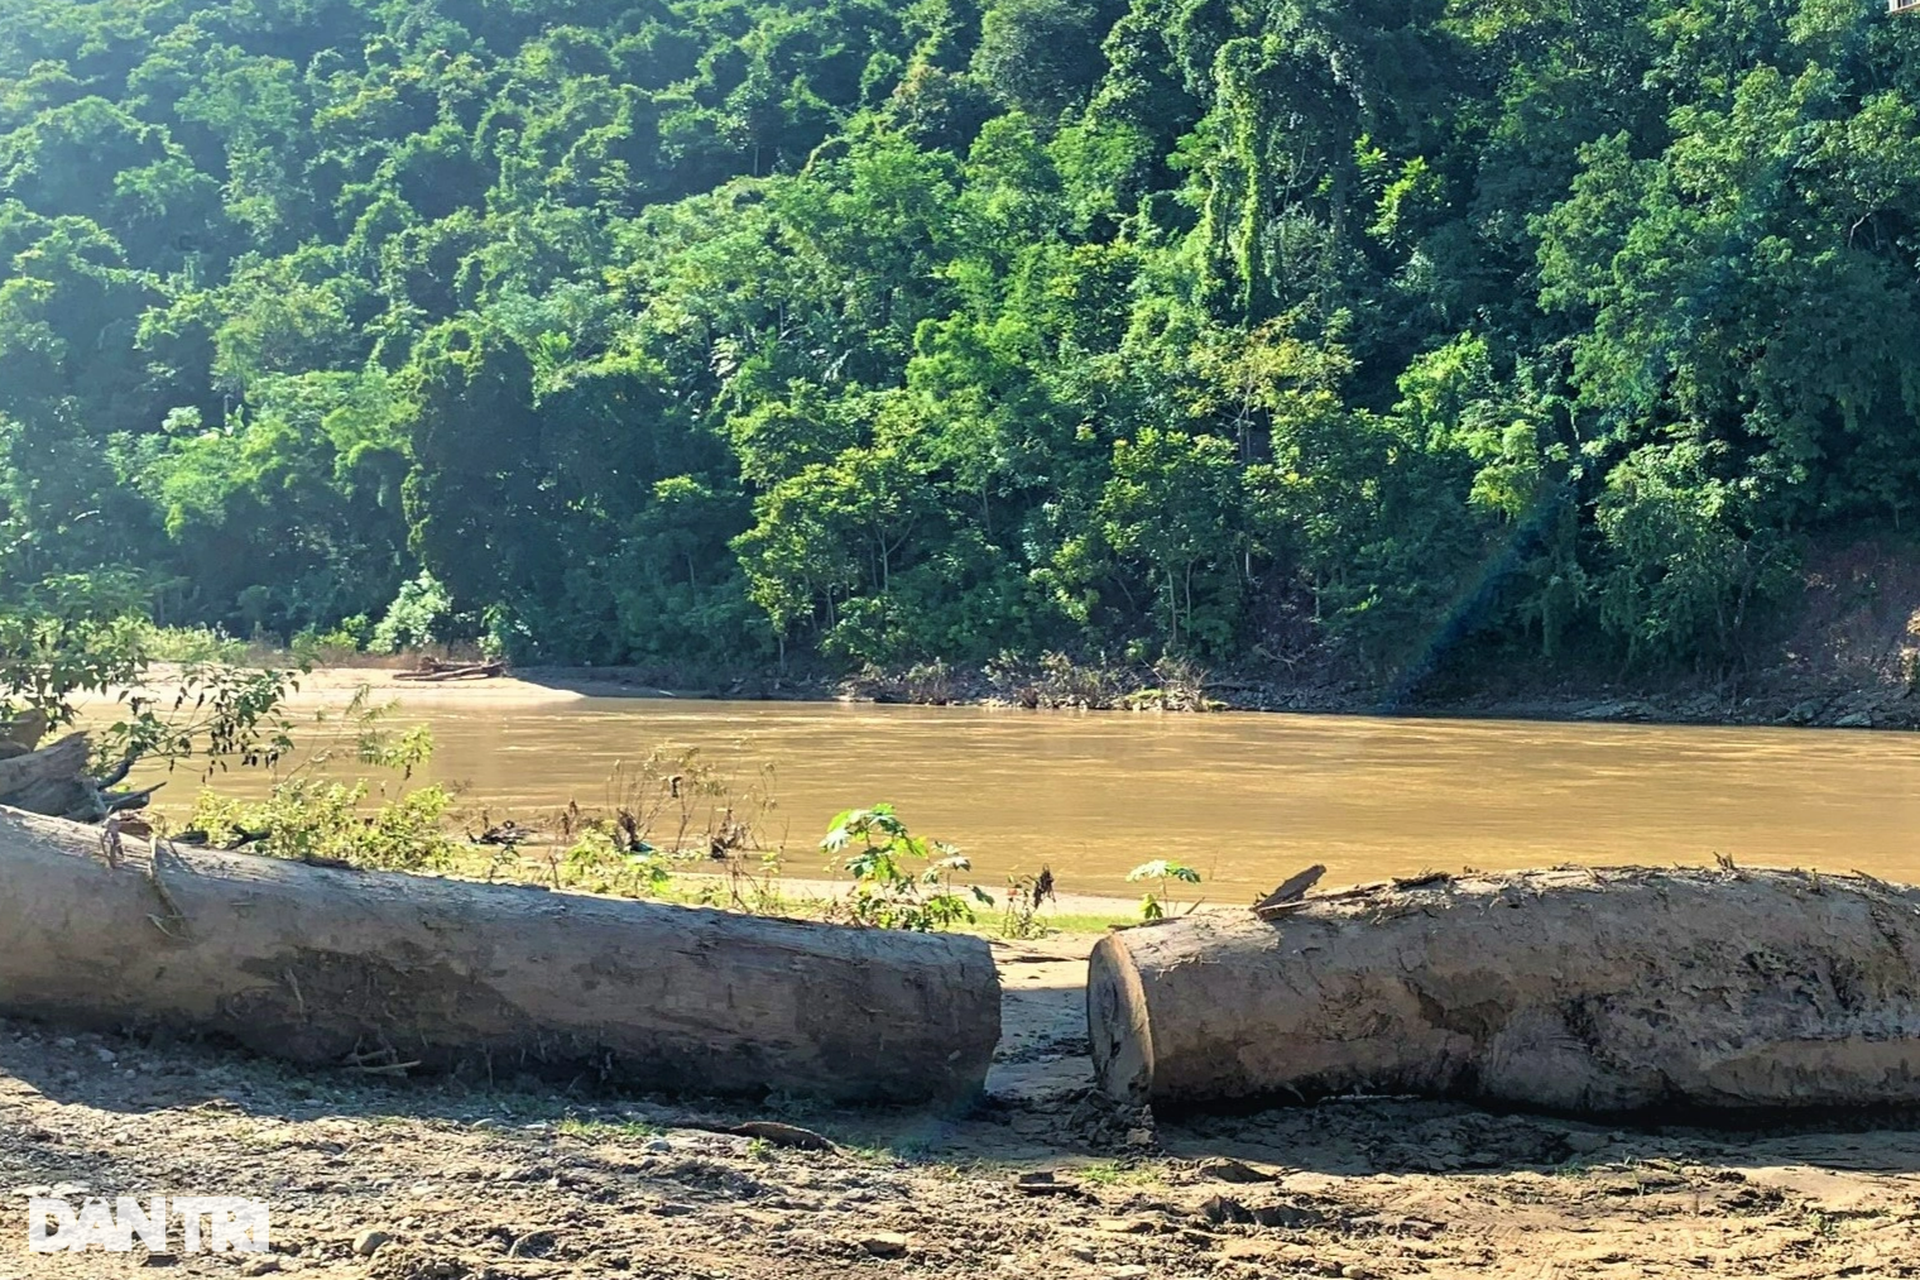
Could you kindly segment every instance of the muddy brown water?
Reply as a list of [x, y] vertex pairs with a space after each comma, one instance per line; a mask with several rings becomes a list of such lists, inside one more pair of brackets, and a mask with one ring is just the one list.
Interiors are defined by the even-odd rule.
[[[1152, 857], [1176, 858], [1202, 871], [1208, 901], [1242, 901], [1314, 861], [1328, 865], [1328, 885], [1467, 865], [1487, 869], [1570, 862], [1709, 863], [1720, 852], [1746, 863], [1864, 870], [1887, 879], [1920, 880], [1920, 738], [1875, 732], [1242, 714], [1206, 715], [1033, 712], [1015, 709], [599, 698], [507, 705], [423, 697], [398, 719], [431, 725], [437, 746], [428, 777], [462, 787], [465, 805], [527, 820], [576, 800], [589, 807], [614, 798], [616, 769], [659, 749], [699, 748], [704, 759], [745, 785], [770, 765], [776, 802], [766, 829], [785, 842], [789, 876], [820, 876], [826, 861], [814, 845], [839, 808], [890, 801], [915, 831], [956, 843], [972, 858], [978, 883], [998, 889], [1009, 873], [1051, 866], [1063, 889], [1085, 894], [1132, 894], [1125, 872]], [[236, 771], [215, 785], [239, 793], [262, 789], [265, 780]], [[190, 798], [190, 778], [168, 788], [174, 813]]]

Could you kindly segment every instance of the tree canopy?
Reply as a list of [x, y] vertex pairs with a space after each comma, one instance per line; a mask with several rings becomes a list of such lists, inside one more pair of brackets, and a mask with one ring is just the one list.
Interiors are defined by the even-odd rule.
[[1247, 662], [1317, 657], [1390, 678], [1457, 651], [1526, 662], [1735, 663], [1792, 593], [1799, 559], [1817, 539], [1905, 527], [1920, 499], [1920, 27], [1865, 0], [910, 0], [0, 0], [0, 600], [108, 569], [140, 580], [162, 618], [248, 632], [484, 636], [526, 660], [890, 664], [1054, 650]]

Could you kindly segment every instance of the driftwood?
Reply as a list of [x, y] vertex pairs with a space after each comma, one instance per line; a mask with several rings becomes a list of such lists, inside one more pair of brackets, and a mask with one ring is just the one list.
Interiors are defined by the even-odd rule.
[[220, 1034], [268, 1056], [384, 1074], [450, 1069], [482, 1077], [522, 1072], [636, 1088], [715, 1093], [791, 1092], [844, 1100], [903, 1101], [971, 1096], [980, 1089], [999, 1036], [1000, 989], [989, 947], [981, 938], [845, 928], [503, 885], [327, 869], [295, 861], [160, 845], [102, 830], [0, 809], [0, 1013], [99, 1027], [152, 1025]]
[[97, 821], [108, 812], [93, 779], [88, 774], [89, 744], [85, 734], [72, 734], [47, 747], [0, 761], [0, 804], [54, 817], [69, 817], [83, 821]]
[[498, 677], [505, 673], [506, 665], [502, 660], [476, 663], [451, 663], [427, 657], [418, 668], [397, 672], [393, 678], [398, 681], [435, 682]]
[[1256, 915], [1265, 915], [1277, 908], [1301, 901], [1327, 871], [1323, 864], [1314, 864], [1288, 879], [1254, 905]]
[[36, 749], [49, 727], [49, 721], [45, 713], [32, 709], [26, 709], [0, 719], [0, 759], [23, 755]]
[[111, 814], [134, 811], [147, 807], [154, 793], [166, 785], [164, 781], [142, 788], [116, 792], [107, 789], [124, 779], [134, 764], [132, 758], [122, 762], [101, 779], [89, 776], [90, 744], [85, 734], [72, 734], [47, 747], [0, 759], [0, 806], [9, 806], [36, 813], [84, 822], [99, 822]]
[[1500, 876], [1425, 877], [1268, 907], [1274, 918], [1219, 912], [1118, 932], [1100, 941], [1089, 964], [1088, 1015], [1095, 1070], [1104, 1092], [1118, 1099], [1189, 1105], [1369, 1092], [1406, 1093], [1597, 1114], [1659, 1108], [1770, 1108], [1920, 1104], [1920, 891], [1861, 877], [1778, 871], [1565, 868]]

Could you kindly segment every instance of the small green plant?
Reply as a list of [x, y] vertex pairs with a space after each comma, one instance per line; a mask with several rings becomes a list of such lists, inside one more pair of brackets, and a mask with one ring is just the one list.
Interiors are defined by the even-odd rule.
[[1806, 1231], [1824, 1242], [1831, 1242], [1839, 1238], [1840, 1232], [1837, 1220], [1817, 1209], [1809, 1209], [1804, 1215], [1803, 1226]]
[[1085, 1182], [1097, 1186], [1109, 1187], [1127, 1185], [1152, 1185], [1164, 1181], [1164, 1174], [1155, 1167], [1132, 1161], [1114, 1160], [1083, 1166], [1073, 1171]]
[[641, 840], [625, 840], [618, 826], [594, 821], [581, 828], [574, 843], [566, 852], [563, 860], [571, 882], [597, 893], [618, 893], [638, 897], [656, 896], [665, 891], [673, 878], [670, 858]]
[[839, 868], [853, 874], [856, 886], [840, 908], [853, 924], [926, 932], [976, 920], [972, 902], [993, 906], [992, 897], [974, 885], [964, 895], [953, 886], [953, 876], [972, 866], [954, 845], [913, 835], [889, 804], [878, 804], [866, 809], [850, 809], [836, 816], [820, 847], [827, 852], [839, 856]]
[[1039, 914], [1042, 905], [1048, 902], [1057, 902], [1053, 876], [1049, 867], [1043, 867], [1038, 875], [1017, 875], [1009, 877], [1007, 905], [1002, 924], [1002, 935], [1010, 939], [1029, 940], [1044, 937], [1050, 930]]
[[[1142, 920], [1152, 921], [1161, 919], [1175, 911], [1178, 905], [1172, 898], [1169, 891], [1171, 885], [1176, 883], [1199, 884], [1202, 878], [1198, 871], [1182, 863], [1165, 859], [1155, 859], [1135, 867], [1125, 876], [1129, 883], [1152, 881], [1155, 887], [1144, 895], [1141, 904]], [[1196, 902], [1187, 907], [1188, 912], [1198, 906]]]
[[570, 1115], [561, 1119], [557, 1126], [557, 1132], [565, 1136], [587, 1140], [645, 1139], [656, 1138], [664, 1132], [659, 1126], [642, 1121], [624, 1118], [616, 1119]]
[[752, 866], [742, 855], [730, 855], [725, 862], [725, 881], [708, 885], [702, 892], [700, 905], [729, 907], [750, 914], [777, 916], [793, 914], [799, 906], [783, 887], [781, 881], [783, 853], [776, 849], [763, 852]]

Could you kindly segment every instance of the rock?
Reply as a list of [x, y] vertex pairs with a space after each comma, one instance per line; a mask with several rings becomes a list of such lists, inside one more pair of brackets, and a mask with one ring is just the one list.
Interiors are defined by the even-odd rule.
[[1149, 1268], [1143, 1265], [1133, 1264], [1117, 1267], [1108, 1273], [1108, 1280], [1144, 1280], [1149, 1274]]
[[244, 1277], [258, 1277], [281, 1271], [281, 1261], [273, 1256], [253, 1257], [243, 1263], [240, 1269], [240, 1275]]
[[352, 1243], [352, 1251], [355, 1256], [364, 1258], [373, 1256], [381, 1247], [389, 1243], [393, 1238], [389, 1233], [376, 1229], [370, 1229], [357, 1234]]
[[1244, 1205], [1232, 1198], [1213, 1194], [1200, 1204], [1199, 1211], [1209, 1222], [1217, 1225], [1225, 1223], [1247, 1223], [1253, 1221], [1253, 1214]]
[[548, 1167], [540, 1165], [519, 1167], [510, 1167], [502, 1169], [496, 1176], [496, 1181], [525, 1182], [541, 1181], [552, 1177], [552, 1172]]
[[1325, 1215], [1314, 1209], [1287, 1203], [1278, 1203], [1254, 1207], [1251, 1212], [1253, 1221], [1261, 1226], [1294, 1229], [1319, 1225], [1325, 1221]]
[[541, 1258], [551, 1253], [558, 1242], [557, 1235], [553, 1231], [537, 1230], [526, 1233], [515, 1239], [508, 1251], [509, 1258]]
[[1096, 1230], [1112, 1234], [1142, 1234], [1152, 1232], [1156, 1224], [1146, 1218], [1102, 1217], [1095, 1219], [1093, 1225]]
[[165, 1252], [152, 1252], [145, 1255], [140, 1264], [145, 1267], [170, 1267], [176, 1265], [179, 1257], [171, 1253]]
[[1642, 721], [1652, 718], [1656, 712], [1650, 704], [1637, 700], [1619, 700], [1596, 703], [1575, 711], [1572, 718], [1579, 720], [1606, 721]]
[[115, 1062], [116, 1056], [112, 1051], [103, 1047], [95, 1050], [95, 1055], [98, 1061], [104, 1064], [111, 1064]]
[[904, 1255], [909, 1250], [910, 1240], [906, 1235], [892, 1232], [874, 1232], [860, 1238], [859, 1245], [868, 1254], [878, 1257], [896, 1257]]
[[1014, 1189], [1022, 1194], [1032, 1196], [1072, 1194], [1078, 1191], [1077, 1184], [1069, 1180], [1059, 1179], [1052, 1170], [1023, 1172], [1014, 1179]]
[[74, 1049], [77, 1045], [77, 1041], [74, 1037], [68, 1036], [57, 1037], [54, 1043], [56, 1048], [64, 1050], [69, 1050]]
[[646, 1143], [643, 1150], [653, 1154], [669, 1154], [674, 1150], [671, 1142], [664, 1138], [656, 1138]]
[[738, 1136], [764, 1141], [773, 1145], [805, 1150], [833, 1152], [838, 1149], [834, 1143], [817, 1132], [796, 1126], [770, 1121], [750, 1121], [734, 1127], [733, 1133]]
[[1151, 1148], [1155, 1142], [1153, 1130], [1142, 1127], [1137, 1127], [1128, 1130], [1125, 1136], [1125, 1145], [1134, 1148]]
[[1247, 1184], [1274, 1181], [1273, 1176], [1255, 1169], [1240, 1161], [1229, 1158], [1220, 1158], [1205, 1162], [1198, 1171], [1201, 1175], [1218, 1181], [1236, 1184]]
[[1573, 1155], [1588, 1155], [1596, 1153], [1611, 1144], [1613, 1138], [1608, 1133], [1586, 1130], [1570, 1130], [1561, 1135], [1563, 1142]]
[[1826, 706], [1824, 699], [1807, 699], [1795, 705], [1779, 717], [1780, 722], [1795, 724], [1810, 724]]
[[1065, 1248], [1065, 1252], [1082, 1262], [1093, 1263], [1098, 1260], [1098, 1252], [1092, 1245], [1082, 1242], [1069, 1243]]
[[1833, 727], [1847, 729], [1868, 729], [1873, 727], [1872, 717], [1868, 712], [1860, 711], [1844, 715], [1833, 721]]
[[492, 1276], [502, 1274], [490, 1268], [475, 1272], [457, 1258], [421, 1253], [399, 1247], [382, 1252], [366, 1272], [367, 1280], [463, 1280], [467, 1277], [483, 1275]]

